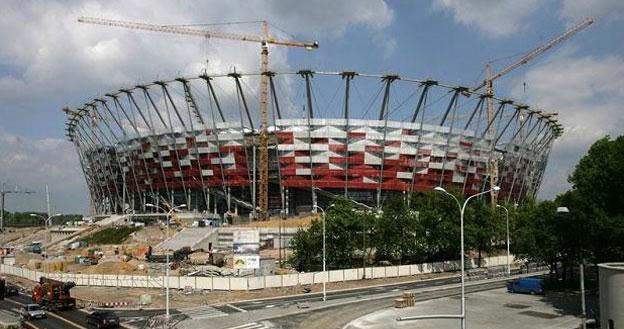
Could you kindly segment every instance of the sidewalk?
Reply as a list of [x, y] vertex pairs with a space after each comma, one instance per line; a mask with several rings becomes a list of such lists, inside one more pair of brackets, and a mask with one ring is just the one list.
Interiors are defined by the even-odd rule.
[[[549, 303], [547, 297], [518, 294], [509, 294], [505, 288], [468, 294], [466, 300], [466, 326], [472, 328], [503, 328], [526, 329], [542, 328], [557, 329], [567, 329], [575, 327], [580, 323], [580, 319]], [[373, 329], [404, 328], [434, 329], [458, 328], [460, 319], [441, 319], [402, 321], [395, 321], [399, 317], [406, 316], [444, 314], [460, 314], [460, 299], [455, 296], [415, 303], [415, 306], [402, 309], [387, 308], [352, 321], [343, 328], [346, 329]]]

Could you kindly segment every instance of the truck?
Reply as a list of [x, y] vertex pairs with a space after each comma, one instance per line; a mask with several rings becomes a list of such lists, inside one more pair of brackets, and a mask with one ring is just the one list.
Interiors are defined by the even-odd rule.
[[75, 308], [76, 304], [75, 298], [71, 297], [70, 291], [76, 284], [73, 282], [62, 282], [57, 280], [41, 277], [38, 284], [33, 288], [32, 297], [33, 302], [47, 308], [47, 309], [52, 311], [61, 310], [71, 310]]

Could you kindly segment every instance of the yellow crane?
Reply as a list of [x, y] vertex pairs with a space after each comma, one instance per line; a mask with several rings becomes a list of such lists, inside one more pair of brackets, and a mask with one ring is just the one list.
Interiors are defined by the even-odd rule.
[[259, 140], [260, 154], [260, 182], [258, 200], [259, 198], [260, 219], [264, 220], [268, 219], [268, 182], [269, 178], [268, 169], [269, 165], [268, 148], [268, 81], [269, 77], [268, 67], [269, 63], [268, 58], [269, 53], [268, 46], [270, 44], [284, 46], [304, 48], [310, 50], [318, 48], [318, 42], [301, 42], [277, 39], [269, 36], [268, 21], [263, 21], [262, 32], [262, 36], [241, 34], [217, 31], [208, 31], [194, 28], [141, 23], [108, 19], [89, 17], [79, 17], [77, 22], [92, 24], [158, 32], [187, 35], [208, 38], [213, 38], [258, 43], [261, 45], [260, 88], [260, 136]]
[[[561, 42], [571, 37], [571, 36], [584, 29], [593, 23], [593, 19], [587, 18], [573, 26], [544, 44], [534, 49], [527, 54], [495, 73], [491, 73], [491, 61], [486, 62], [486, 79], [480, 84], [472, 89], [472, 91], [477, 91], [484, 87], [486, 88], [487, 102], [487, 107], [488, 121], [491, 121], [494, 114], [494, 107], [493, 102], [494, 90], [493, 81], [501, 77], [545, 52]], [[497, 160], [494, 156], [494, 148], [490, 155], [490, 166], [489, 170], [490, 186], [495, 186], [498, 176], [498, 165]], [[495, 191], [491, 191], [491, 197], [492, 205], [497, 204], [497, 196]], [[491, 125], [489, 133], [491, 137], [494, 133], [494, 125]]]

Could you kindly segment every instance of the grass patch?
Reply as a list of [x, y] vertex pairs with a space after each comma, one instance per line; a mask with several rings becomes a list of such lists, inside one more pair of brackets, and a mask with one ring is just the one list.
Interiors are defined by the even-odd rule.
[[107, 228], [94, 233], [80, 240], [87, 242], [88, 245], [103, 244], [119, 244], [123, 242], [129, 235], [138, 230], [139, 229], [135, 227], [130, 227], [124, 226], [120, 227]]

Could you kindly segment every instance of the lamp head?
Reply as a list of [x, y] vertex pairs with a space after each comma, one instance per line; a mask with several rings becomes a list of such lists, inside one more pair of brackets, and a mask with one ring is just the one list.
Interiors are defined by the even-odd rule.
[[497, 209], [498, 208], [502, 208], [502, 206], [498, 204], [496, 204]]
[[433, 190], [441, 192], [445, 192], [445, 193], [447, 192], [443, 187], [437, 186], [433, 189]]
[[568, 208], [566, 207], [557, 207], [557, 213], [568, 213], [570, 212]]
[[146, 203], [145, 206], [148, 207], [154, 208], [156, 206], [150, 203]]
[[498, 186], [494, 186], [492, 189], [492, 190], [497, 191], [501, 190], [500, 189], [500, 187]]
[[32, 213], [29, 215], [32, 217], [39, 217], [40, 215]]

